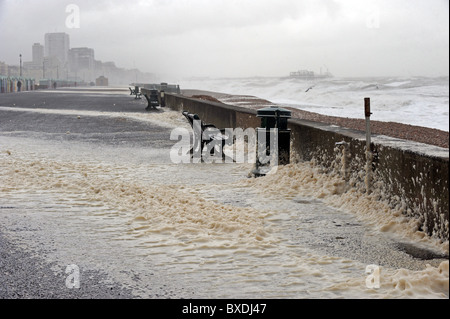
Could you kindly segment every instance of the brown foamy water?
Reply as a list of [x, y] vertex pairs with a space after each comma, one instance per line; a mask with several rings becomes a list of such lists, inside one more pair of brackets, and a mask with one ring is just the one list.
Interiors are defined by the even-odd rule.
[[[404, 217], [402, 207], [392, 208], [381, 200], [378, 192], [367, 195], [357, 189], [348, 186], [339, 174], [328, 174], [311, 162], [291, 164], [277, 169], [276, 174], [256, 179], [246, 178], [253, 164], [172, 164], [159, 159], [168, 157], [168, 149], [151, 150], [103, 145], [92, 145], [75, 141], [42, 140], [32, 136], [18, 137], [0, 135], [0, 198], [2, 231], [14, 242], [57, 264], [54, 271], [62, 271], [70, 264], [105, 270], [111, 278], [131, 288], [138, 297], [153, 295], [160, 287], [173, 292], [173, 297], [223, 298], [448, 298], [448, 259], [419, 260], [397, 249], [396, 243], [408, 243], [448, 256], [448, 244], [426, 236], [417, 229], [415, 222]], [[381, 288], [367, 288], [365, 268], [372, 263], [381, 267]], [[182, 125], [176, 112], [165, 112], [165, 126], [174, 128]], [[105, 112], [74, 112], [51, 110], [71, 116], [118, 116]], [[159, 114], [147, 114], [133, 120], [160, 123], [164, 118]]]

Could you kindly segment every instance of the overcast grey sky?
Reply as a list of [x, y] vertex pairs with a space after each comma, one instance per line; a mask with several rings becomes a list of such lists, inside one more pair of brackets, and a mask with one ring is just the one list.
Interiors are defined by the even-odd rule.
[[[96, 60], [115, 61], [117, 66], [131, 69], [135, 66], [143, 71], [180, 76], [224, 76], [229, 77], [252, 76], [285, 76], [298, 69], [308, 69], [318, 72], [326, 67], [337, 76], [409, 76], [413, 75], [434, 76], [449, 75], [449, 0], [161, 0], [136, 0], [126, 1], [104, 0], [0, 0], [0, 60], [10, 64], [17, 64], [21, 53], [25, 62], [31, 60], [31, 45], [36, 42], [44, 43], [44, 34], [48, 32], [65, 32], [69, 34], [71, 47], [90, 47], [95, 49]], [[68, 5], [75, 5], [79, 10], [79, 26], [74, 18], [75, 11], [66, 11]]]

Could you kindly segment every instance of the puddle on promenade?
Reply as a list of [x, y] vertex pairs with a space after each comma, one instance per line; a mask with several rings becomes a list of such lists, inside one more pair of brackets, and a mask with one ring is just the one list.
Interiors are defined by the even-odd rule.
[[[374, 205], [372, 200], [356, 193], [336, 191], [340, 181], [333, 177], [322, 174], [309, 163], [301, 163], [280, 168], [276, 175], [255, 179], [246, 178], [252, 164], [174, 164], [160, 160], [167, 157], [168, 149], [150, 150], [62, 141], [41, 140], [33, 137], [15, 137], [2, 134], [0, 138], [0, 210], [1, 230], [15, 243], [56, 264], [53, 271], [63, 271], [68, 264], [76, 264], [82, 269], [103, 269], [112, 279], [132, 288], [137, 297], [228, 298], [448, 298], [448, 260], [418, 260], [396, 249], [394, 243], [399, 239], [448, 253], [448, 242], [444, 244], [419, 236], [410, 223], [378, 202], [378, 208], [362, 210], [360, 205]], [[382, 268], [380, 289], [369, 289], [366, 284], [366, 267], [372, 263]]]

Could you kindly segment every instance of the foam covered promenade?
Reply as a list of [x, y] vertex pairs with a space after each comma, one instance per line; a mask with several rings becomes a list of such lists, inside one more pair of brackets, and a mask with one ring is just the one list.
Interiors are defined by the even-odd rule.
[[[448, 243], [426, 234], [415, 219], [403, 214], [408, 207], [392, 206], [375, 192], [369, 195], [357, 187], [349, 187], [341, 173], [342, 154], [339, 148], [321, 156], [332, 159], [331, 165], [322, 165], [315, 156], [301, 158], [279, 168], [275, 175], [248, 179], [253, 163], [197, 163], [175, 164], [170, 161], [170, 152], [176, 141], [170, 135], [180, 129], [191, 130], [191, 126], [168, 98], [169, 107], [146, 113], [146, 102], [130, 96], [128, 89], [79, 88], [28, 92], [0, 96], [0, 298], [256, 298], [297, 299], [344, 298], [448, 298]], [[373, 266], [381, 268], [380, 287], [367, 282]], [[215, 113], [237, 109], [227, 105]], [[382, 184], [376, 190], [384, 191]]]

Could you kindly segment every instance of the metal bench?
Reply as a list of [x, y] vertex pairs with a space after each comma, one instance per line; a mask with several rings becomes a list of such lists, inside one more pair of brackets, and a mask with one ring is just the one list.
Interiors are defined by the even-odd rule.
[[148, 94], [144, 93], [144, 97], [145, 97], [148, 103], [147, 107], [146, 108], [147, 111], [153, 108], [154, 109], [156, 109], [160, 104], [159, 105], [158, 95], [158, 91], [156, 90], [151, 90], [150, 93], [150, 97]]
[[[191, 157], [195, 151], [197, 154], [201, 154], [205, 146], [212, 141], [220, 141], [221, 152], [223, 160], [226, 156], [224, 153], [223, 149], [229, 137], [226, 134], [225, 129], [218, 129], [215, 125], [211, 124], [207, 124], [203, 122], [197, 114], [193, 114], [186, 111], [181, 112], [186, 118], [191, 126], [194, 132], [194, 142], [193, 146], [190, 150]], [[214, 147], [210, 151], [210, 155], [214, 155]], [[195, 122], [196, 120], [198, 124], [196, 126]]]
[[136, 86], [135, 89], [133, 89], [129, 87], [130, 91], [130, 95], [135, 95], [135, 99], [141, 99], [141, 97], [142, 93], [140, 91], [138, 86]]

